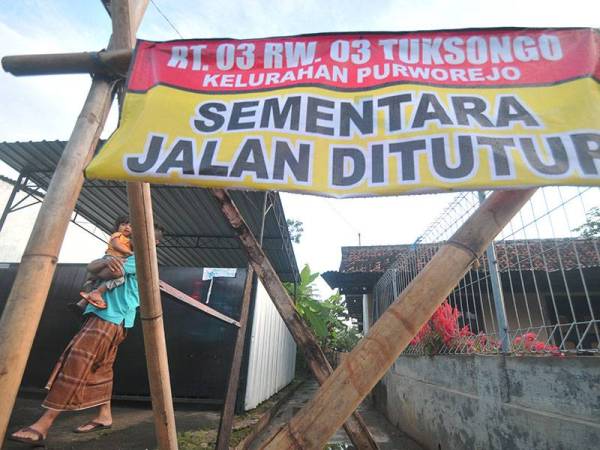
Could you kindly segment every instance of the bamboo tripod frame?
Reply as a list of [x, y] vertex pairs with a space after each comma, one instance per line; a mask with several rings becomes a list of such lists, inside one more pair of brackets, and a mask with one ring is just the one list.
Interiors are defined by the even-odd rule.
[[[322, 385], [317, 394], [288, 424], [272, 437], [266, 447], [276, 449], [299, 448], [320, 448], [343, 423], [358, 449], [378, 448], [365, 425], [354, 411], [371, 389], [381, 378], [416, 333], [496, 235], [531, 196], [534, 190], [496, 192], [489, 197], [438, 253], [385, 313], [345, 361], [333, 373], [311, 333], [300, 319], [268, 259], [250, 232], [226, 191], [213, 188], [212, 193], [219, 202], [224, 215], [237, 233], [248, 254], [252, 269], [258, 275], [295, 340], [306, 355], [311, 369]], [[87, 99], [52, 179], [27, 246], [0, 323], [0, 421], [0, 442], [2, 442], [45, 302], [68, 223], [83, 184], [83, 169], [90, 160], [112, 103], [114, 82], [98, 78], [93, 82]], [[127, 183], [136, 248], [137, 268], [141, 298], [141, 313], [157, 439], [160, 449], [177, 449], [177, 444], [162, 315], [149, 184]], [[130, 5], [127, 0], [112, 0], [113, 34], [109, 50], [129, 51], [148, 0], [140, 0]]]

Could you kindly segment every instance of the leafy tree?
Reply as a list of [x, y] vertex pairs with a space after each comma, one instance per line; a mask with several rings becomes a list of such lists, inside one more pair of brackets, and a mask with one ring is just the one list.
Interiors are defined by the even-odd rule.
[[586, 217], [586, 221], [582, 226], [578, 227], [573, 230], [579, 233], [582, 237], [589, 238], [600, 237], [600, 207], [595, 207], [587, 212]]
[[333, 350], [341, 352], [350, 351], [358, 343], [362, 336], [358, 332], [355, 328], [351, 327], [346, 327], [345, 329], [339, 330], [335, 333], [332, 336], [329, 343], [329, 347]]
[[302, 236], [303, 231], [303, 224], [300, 220], [288, 219], [286, 220], [291, 241], [295, 243], [299, 243]]
[[319, 301], [314, 284], [320, 273], [312, 273], [309, 266], [305, 265], [300, 274], [300, 283], [295, 286], [291, 283], [286, 283], [285, 287], [295, 300], [296, 308], [300, 315], [314, 332], [321, 346], [332, 350], [343, 351], [349, 351], [361, 337], [354, 329], [347, 326], [345, 322], [350, 319], [341, 295], [337, 292], [327, 299]]

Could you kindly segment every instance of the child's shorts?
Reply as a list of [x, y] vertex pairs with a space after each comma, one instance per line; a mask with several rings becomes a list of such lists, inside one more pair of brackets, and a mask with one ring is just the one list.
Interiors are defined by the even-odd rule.
[[[103, 284], [108, 290], [111, 290], [124, 283], [125, 279], [123, 275], [122, 277], [117, 278], [108, 280], [104, 280], [99, 284]], [[120, 258], [115, 256], [109, 255], [104, 255], [102, 259], [122, 259]]]

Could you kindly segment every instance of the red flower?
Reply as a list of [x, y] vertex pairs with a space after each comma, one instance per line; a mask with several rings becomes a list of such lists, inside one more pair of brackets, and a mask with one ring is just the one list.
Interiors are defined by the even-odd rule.
[[[458, 321], [461, 314], [458, 309], [451, 306], [446, 299], [434, 313], [431, 318], [419, 331], [410, 342], [411, 346], [424, 342], [426, 350], [432, 354], [437, 353], [442, 343], [448, 347], [469, 352], [487, 352], [496, 351], [501, 347], [500, 342], [484, 334], [474, 335], [467, 324], [460, 329]], [[533, 332], [527, 332], [520, 336], [516, 336], [513, 341], [513, 349], [517, 354], [525, 352], [546, 352], [558, 356], [565, 356], [556, 345], [548, 345], [537, 339], [537, 334]]]
[[543, 342], [539, 341], [536, 341], [533, 347], [536, 350], [534, 351], [538, 351], [538, 352], [546, 350], [546, 346]]
[[563, 357], [565, 355], [560, 350], [558, 346], [552, 345], [547, 345], [543, 342], [538, 340], [536, 334], [531, 331], [520, 336], [515, 337], [513, 341], [513, 348], [516, 353], [531, 352], [544, 352], [549, 353], [555, 356]]
[[426, 322], [416, 335], [413, 338], [410, 343], [410, 345], [416, 345], [420, 343], [428, 334], [431, 330], [431, 328], [429, 322]]
[[431, 320], [434, 329], [440, 336], [445, 345], [450, 345], [453, 339], [459, 336], [460, 332], [458, 328], [458, 320], [460, 313], [457, 309], [452, 307], [446, 299], [434, 313]]

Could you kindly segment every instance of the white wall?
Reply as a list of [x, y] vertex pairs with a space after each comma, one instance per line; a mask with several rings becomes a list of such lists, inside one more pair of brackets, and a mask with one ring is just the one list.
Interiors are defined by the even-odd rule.
[[280, 390], [293, 380], [295, 372], [296, 345], [263, 286], [259, 280], [257, 288], [256, 302], [253, 316], [247, 384], [244, 409], [249, 410], [254, 408]]
[[[9, 214], [0, 233], [0, 262], [20, 262], [23, 253], [39, 211], [39, 204]], [[59, 263], [86, 263], [103, 255], [106, 249], [106, 244], [70, 223], [59, 256]], [[7, 203], [12, 189], [10, 184], [0, 181], [0, 216]], [[17, 178], [16, 172], [0, 162], [0, 173], [13, 179]], [[23, 194], [18, 194], [17, 199], [23, 198]], [[30, 203], [28, 198], [24, 204]]]

